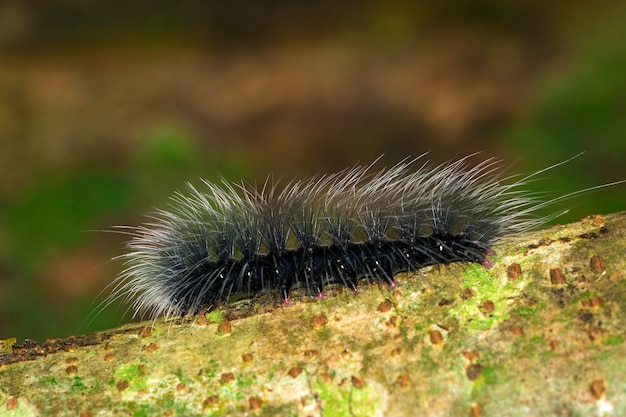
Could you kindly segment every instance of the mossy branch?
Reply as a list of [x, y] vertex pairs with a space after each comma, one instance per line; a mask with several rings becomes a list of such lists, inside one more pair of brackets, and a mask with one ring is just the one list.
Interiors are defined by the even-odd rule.
[[131, 324], [107, 331], [63, 340], [0, 344], [0, 416], [11, 415], [230, 415], [235, 414], [325, 416], [343, 415], [426, 416], [626, 415], [626, 344], [624, 338], [626, 315], [626, 211], [608, 216], [591, 216], [575, 223], [526, 234], [496, 248], [493, 268], [464, 264], [426, 268], [414, 274], [399, 275], [397, 288], [367, 286], [358, 294], [344, 293], [316, 302], [301, 302], [286, 308], [277, 307], [245, 318], [226, 320], [220, 310], [193, 320]]

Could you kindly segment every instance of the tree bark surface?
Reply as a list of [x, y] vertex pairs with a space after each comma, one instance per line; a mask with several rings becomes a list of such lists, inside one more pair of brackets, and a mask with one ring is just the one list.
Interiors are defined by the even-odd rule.
[[490, 269], [478, 264], [457, 264], [425, 268], [415, 273], [398, 275], [396, 288], [365, 284], [357, 294], [345, 290], [317, 302], [300, 301], [288, 307], [248, 300], [192, 319], [135, 323], [98, 333], [45, 342], [0, 340], [0, 416], [42, 415], [93, 416], [121, 415], [144, 416], [255, 415], [282, 416], [555, 416], [626, 415], [626, 211], [607, 216], [594, 215], [571, 224], [525, 234], [495, 247]]

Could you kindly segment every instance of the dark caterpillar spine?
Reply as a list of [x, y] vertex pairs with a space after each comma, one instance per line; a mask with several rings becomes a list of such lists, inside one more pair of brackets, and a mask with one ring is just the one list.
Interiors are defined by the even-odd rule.
[[[227, 293], [253, 293], [262, 291], [267, 288], [279, 288], [284, 300], [289, 300], [291, 289], [301, 281], [321, 295], [326, 284], [340, 283], [356, 290], [358, 281], [363, 278], [378, 278], [394, 286], [393, 276], [398, 273], [415, 270], [430, 265], [460, 261], [481, 262], [489, 250], [476, 242], [469, 241], [461, 236], [434, 234], [428, 237], [420, 237], [410, 240], [380, 241], [370, 241], [362, 243], [333, 244], [326, 246], [315, 246], [290, 250], [283, 250], [280, 254], [272, 253], [239, 259], [228, 258], [217, 261], [206, 260], [199, 264], [195, 273], [214, 282], [217, 288], [225, 288]], [[210, 300], [209, 305], [221, 300], [219, 296]], [[180, 308], [187, 310], [193, 306], [187, 305]], [[428, 250], [424, 248], [438, 248], [438, 250]], [[248, 283], [244, 288], [239, 284]], [[187, 272], [182, 268], [182, 275]]]

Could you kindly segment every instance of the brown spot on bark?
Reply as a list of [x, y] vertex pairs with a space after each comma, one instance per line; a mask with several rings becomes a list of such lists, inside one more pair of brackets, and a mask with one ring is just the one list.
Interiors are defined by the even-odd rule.
[[469, 380], [473, 381], [477, 379], [482, 373], [483, 369], [482, 365], [478, 364], [470, 364], [466, 369], [466, 375]]
[[391, 300], [387, 299], [386, 299], [380, 303], [378, 307], [378, 311], [383, 313], [386, 312], [390, 311], [393, 307], [393, 304]]
[[207, 397], [203, 400], [202, 408], [213, 408], [217, 406], [219, 400], [217, 396], [216, 395], [212, 395]]
[[434, 345], [439, 345], [443, 343], [443, 337], [441, 333], [437, 330], [432, 330], [429, 332], [430, 342]]
[[392, 328], [397, 327], [398, 320], [398, 316], [394, 316], [385, 322], [386, 327], [388, 328]]
[[197, 314], [197, 321], [196, 319], [197, 324], [205, 326], [208, 324], [208, 321], [206, 317], [206, 312], [202, 311], [201, 313]]
[[473, 362], [479, 357], [479, 353], [477, 350], [473, 350], [473, 351], [464, 352], [463, 355], [463, 357], [467, 360], [472, 363]]
[[224, 320], [218, 325], [217, 329], [217, 333], [221, 335], [230, 334], [232, 330], [232, 326], [230, 321], [226, 320]]
[[511, 263], [507, 268], [507, 276], [510, 281], [514, 281], [518, 280], [521, 276], [522, 275], [522, 271], [521, 266], [517, 263]]
[[601, 273], [606, 270], [605, 269], [605, 263], [603, 257], [599, 255], [593, 255], [590, 260], [590, 264], [591, 270], [595, 273]]
[[551, 284], [554, 285], [561, 285], [565, 283], [565, 276], [563, 270], [560, 268], [553, 268], [555, 269], [550, 269], [550, 276]]
[[289, 368], [288, 375], [289, 375], [293, 378], [295, 378], [299, 376], [303, 371], [303, 368], [299, 366], [295, 366], [290, 369]]
[[326, 372], [324, 372], [320, 374], [319, 377], [323, 382], [327, 384], [331, 382], [332, 381], [332, 377], [330, 373]]
[[473, 404], [470, 409], [470, 417], [481, 417], [482, 415], [482, 408], [477, 404]]
[[444, 307], [450, 305], [454, 303], [454, 300], [452, 299], [441, 299], [438, 304], [439, 307]]
[[312, 327], [317, 328], [323, 327], [327, 324], [328, 320], [327, 316], [323, 315], [316, 315], [318, 316], [314, 316], [311, 323]]
[[603, 379], [599, 379], [592, 381], [589, 387], [591, 393], [594, 398], [598, 400], [602, 398], [605, 392], [605, 383]]
[[601, 299], [597, 297], [592, 297], [594, 298], [588, 298], [581, 300], [581, 306], [585, 308], [596, 308], [600, 307], [602, 303]]
[[139, 330], [138, 335], [141, 337], [148, 337], [151, 335], [153, 328], [149, 326], [145, 326], [147, 327], [143, 327]]
[[399, 375], [396, 381], [397, 384], [403, 387], [405, 387], [409, 385], [410, 383], [410, 379], [408, 375], [406, 374], [402, 374], [400, 375]]
[[353, 376], [351, 378], [351, 382], [354, 387], [361, 389], [365, 387], [366, 383], [365, 384], [365, 379], [361, 377], [357, 377]]
[[608, 336], [608, 332], [606, 329], [602, 329], [595, 327], [589, 331], [589, 337], [592, 342], [596, 342], [601, 340], [602, 339], [606, 339]]
[[229, 372], [221, 374], [220, 379], [221, 382], [225, 384], [227, 384], [233, 382], [235, 379], [235, 377], [233, 373], [232, 372]]
[[258, 397], [250, 397], [249, 400], [249, 407], [251, 411], [259, 411], [262, 405], [262, 400]]
[[9, 397], [6, 402], [6, 406], [7, 410], [11, 411], [16, 409], [17, 407], [17, 401], [18, 403], [17, 397], [13, 396], [9, 396]]
[[462, 290], [461, 297], [464, 301], [465, 300], [473, 298], [475, 296], [475, 292], [470, 288], [465, 288]]
[[489, 300], [485, 300], [479, 307], [482, 312], [487, 315], [491, 314], [495, 309], [495, 305], [493, 301]]

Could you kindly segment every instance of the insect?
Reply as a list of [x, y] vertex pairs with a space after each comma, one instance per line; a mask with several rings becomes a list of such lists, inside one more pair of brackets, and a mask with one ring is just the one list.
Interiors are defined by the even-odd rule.
[[214, 183], [204, 180], [201, 189], [188, 184], [188, 189], [173, 196], [170, 208], [153, 213], [149, 222], [122, 230], [130, 235], [127, 254], [122, 255], [126, 268], [112, 284], [114, 288], [108, 302], [123, 297], [134, 300], [132, 306], [137, 316], [180, 316], [214, 308], [235, 295], [253, 295], [265, 291], [277, 292], [285, 303], [290, 303], [293, 289], [302, 288], [311, 295], [323, 296], [326, 285], [338, 283], [356, 291], [361, 280], [371, 280], [395, 285], [394, 274], [405, 271], [413, 271], [429, 265], [461, 261], [489, 263], [487, 258], [495, 242], [534, 228], [563, 213], [559, 212], [547, 217], [536, 214], [538, 210], [579, 193], [614, 184], [602, 185], [545, 201], [525, 189], [525, 185], [542, 173], [566, 162], [562, 162], [526, 176], [504, 176], [499, 162], [491, 158], [474, 165], [469, 164], [474, 155], [434, 166], [423, 156], [410, 160], [405, 160], [387, 169], [375, 170], [373, 164], [353, 167], [334, 174], [292, 181], [285, 184], [269, 179], [260, 188], [246, 183]]

